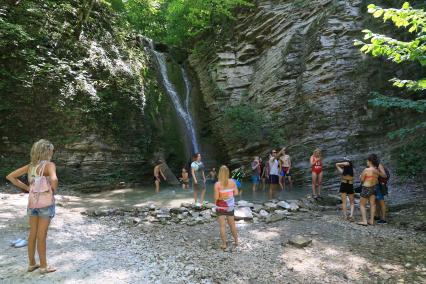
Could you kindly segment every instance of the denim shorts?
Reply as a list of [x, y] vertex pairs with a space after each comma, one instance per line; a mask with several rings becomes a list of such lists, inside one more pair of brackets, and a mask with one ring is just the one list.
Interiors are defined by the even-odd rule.
[[381, 191], [381, 187], [380, 183], [378, 183], [375, 188], [375, 192], [376, 200], [379, 201], [386, 199], [384, 197], [384, 196]]
[[251, 178], [252, 183], [257, 184], [259, 184], [260, 180], [260, 176], [258, 175], [252, 175]]
[[53, 205], [46, 207], [42, 208], [38, 208], [30, 209], [32, 208], [27, 208], [27, 214], [29, 217], [33, 216], [37, 216], [43, 218], [48, 218], [52, 219], [55, 215], [55, 206], [53, 203]]

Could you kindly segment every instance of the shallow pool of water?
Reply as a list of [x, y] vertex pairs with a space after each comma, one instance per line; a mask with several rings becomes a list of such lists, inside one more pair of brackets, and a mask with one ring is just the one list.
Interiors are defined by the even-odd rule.
[[[93, 194], [89, 194], [80, 196], [80, 202], [86, 203], [86, 206], [96, 208], [139, 206], [143, 206], [152, 203], [162, 206], [172, 207], [179, 206], [183, 202], [193, 202], [193, 191], [191, 187], [188, 189], [183, 189], [179, 186], [162, 186], [159, 193], [156, 193], [154, 186], [144, 186], [135, 188], [126, 188]], [[308, 189], [294, 188], [288, 191], [288, 187], [283, 191], [279, 189], [271, 193], [269, 190], [269, 185], [266, 185], [264, 189], [260, 188], [253, 192], [251, 184], [246, 182], [242, 184], [240, 191], [241, 195], [236, 198], [236, 200], [243, 200], [259, 202], [263, 202], [274, 198], [282, 200], [295, 199], [301, 198], [308, 193]], [[213, 184], [207, 184], [205, 200], [213, 203]]]

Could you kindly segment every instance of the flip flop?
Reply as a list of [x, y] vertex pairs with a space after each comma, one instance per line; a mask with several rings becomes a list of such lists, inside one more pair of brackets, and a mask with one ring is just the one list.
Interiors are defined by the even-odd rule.
[[28, 242], [25, 240], [21, 240], [21, 241], [14, 244], [15, 249], [16, 248], [20, 248], [26, 246], [27, 246]]
[[40, 266], [38, 264], [34, 264], [36, 265], [28, 266], [27, 272], [32, 272], [39, 268]]
[[22, 239], [18, 239], [10, 242], [10, 246], [14, 247], [16, 243], [18, 243], [24, 240]]
[[368, 226], [368, 223], [357, 222], [356, 224], [359, 225], [364, 226]]

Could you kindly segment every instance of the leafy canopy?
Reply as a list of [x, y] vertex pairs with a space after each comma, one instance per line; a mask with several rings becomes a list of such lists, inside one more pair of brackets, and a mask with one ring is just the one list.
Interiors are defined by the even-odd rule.
[[[360, 46], [360, 50], [366, 54], [370, 54], [375, 57], [385, 57], [396, 63], [410, 62], [419, 62], [422, 66], [426, 66], [426, 12], [421, 9], [413, 9], [408, 2], [405, 2], [400, 10], [395, 8], [385, 9], [373, 4], [368, 5], [368, 12], [372, 14], [374, 18], [383, 18], [384, 22], [391, 21], [396, 27], [408, 29], [408, 32], [416, 35], [414, 39], [410, 41], [401, 41], [385, 35], [375, 33], [367, 29], [363, 30], [365, 42], [356, 40], [354, 45]], [[391, 80], [395, 87], [406, 88], [412, 90], [426, 90], [426, 78], [418, 80], [403, 80], [396, 78]]]
[[[386, 9], [372, 4], [368, 5], [368, 12], [375, 18], [381, 18], [385, 22], [390, 22], [397, 28], [404, 28], [409, 34], [410, 40], [405, 41], [396, 39], [389, 36], [377, 33], [367, 29], [363, 30], [364, 36], [363, 41], [359, 40], [355, 40], [354, 44], [359, 47], [362, 52], [377, 57], [382, 57], [392, 61], [398, 64], [407, 63], [415, 64], [419, 65], [421, 71], [426, 65], [426, 12], [422, 9], [413, 9], [408, 2], [404, 2], [401, 9], [391, 8]], [[407, 79], [393, 78], [389, 81], [396, 87], [400, 88], [406, 93], [417, 94], [410, 97], [406, 95], [402, 97], [390, 96], [373, 93], [374, 97], [370, 102], [374, 106], [388, 108], [394, 108], [400, 110], [409, 110], [419, 114], [420, 120], [413, 125], [410, 125], [388, 134], [392, 138], [398, 137], [402, 138], [410, 135], [411, 144], [420, 145], [424, 145], [426, 138], [425, 132], [426, 126], [426, 118], [424, 114], [426, 111], [426, 99], [424, 99], [426, 87], [426, 78], [414, 79]], [[405, 147], [398, 152], [399, 168], [399, 172], [403, 174], [410, 174], [415, 175], [422, 171], [415, 165], [408, 165], [407, 162], [412, 162], [411, 155], [408, 150], [412, 151], [414, 149]], [[421, 78], [425, 74], [420, 74]], [[423, 161], [419, 157], [418, 161]], [[411, 170], [401, 170], [402, 168]]]
[[[245, 0], [129, 0], [123, 2], [125, 13], [129, 22], [141, 33], [158, 41], [173, 45], [186, 46], [197, 37], [204, 33], [219, 34], [222, 30], [224, 25], [228, 20], [233, 19], [233, 13], [234, 9], [240, 6], [250, 6], [249, 1]], [[115, 3], [120, 0], [114, 0]]]

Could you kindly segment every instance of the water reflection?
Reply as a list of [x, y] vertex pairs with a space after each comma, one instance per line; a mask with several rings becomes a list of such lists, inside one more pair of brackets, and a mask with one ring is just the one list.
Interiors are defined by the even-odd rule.
[[[93, 194], [89, 194], [81, 196], [81, 201], [92, 207], [102, 208], [111, 207], [133, 206], [142, 207], [153, 203], [159, 206], [175, 207], [184, 202], [193, 202], [193, 192], [192, 188], [184, 190], [179, 186], [162, 186], [159, 193], [155, 193], [155, 186], [144, 186], [135, 188], [127, 188]], [[250, 183], [247, 182], [242, 184], [240, 191], [242, 195], [237, 197], [236, 200], [244, 200], [258, 202], [264, 202], [271, 199], [271, 193], [267, 184], [264, 189], [259, 189], [253, 193]], [[285, 191], [278, 190], [273, 193], [273, 198], [284, 200], [299, 199], [308, 193], [307, 189], [295, 188], [290, 191], [286, 189]], [[206, 196], [205, 201], [213, 202], [213, 184], [207, 184]]]

